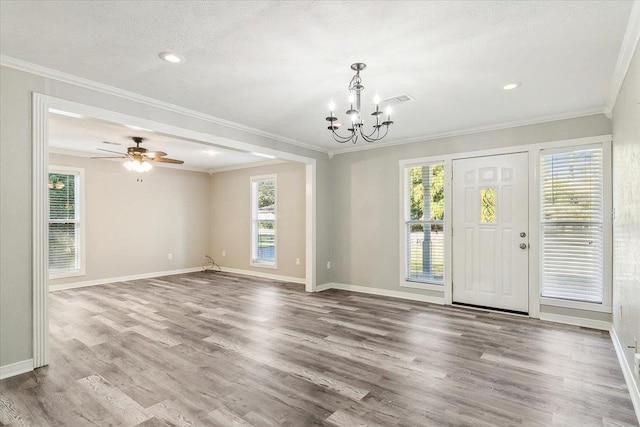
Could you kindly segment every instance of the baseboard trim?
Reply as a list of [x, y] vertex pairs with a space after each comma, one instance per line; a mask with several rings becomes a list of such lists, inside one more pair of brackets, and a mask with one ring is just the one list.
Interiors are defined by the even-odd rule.
[[34, 363], [33, 359], [26, 360], [7, 365], [0, 366], [0, 380], [22, 374], [28, 372], [33, 371], [34, 367]]
[[430, 303], [444, 305], [444, 297], [437, 297], [419, 294], [382, 289], [362, 286], [338, 283], [327, 283], [316, 287], [316, 291], [324, 291], [330, 289], [335, 289], [382, 296]]
[[107, 284], [135, 280], [152, 278], [166, 276], [188, 273], [202, 271], [202, 267], [192, 267], [183, 269], [139, 274], [135, 275], [123, 276], [92, 280], [80, 282], [74, 282], [66, 284], [52, 285], [48, 287], [50, 292], [69, 289]]
[[611, 325], [609, 330], [612, 341], [626, 382], [638, 421], [640, 424], [640, 387], [632, 369], [627, 362], [624, 352], [624, 347], [621, 342], [613, 325]]
[[321, 292], [332, 288], [333, 283], [324, 283], [324, 284], [316, 286], [315, 292]]
[[610, 322], [590, 319], [576, 317], [556, 314], [541, 312], [539, 314], [539, 319], [545, 321], [583, 327], [600, 330], [609, 331], [611, 324]]
[[226, 267], [221, 267], [222, 271], [230, 273], [239, 274], [268, 279], [301, 284], [306, 284], [306, 278], [300, 278], [288, 276], [278, 275], [269, 273], [265, 273], [256, 271], [239, 269]]

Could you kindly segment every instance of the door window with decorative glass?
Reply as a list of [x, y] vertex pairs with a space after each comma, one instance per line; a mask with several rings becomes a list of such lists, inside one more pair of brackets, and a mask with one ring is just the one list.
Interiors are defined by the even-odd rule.
[[405, 239], [406, 245], [405, 256], [406, 280], [411, 281], [438, 284], [443, 284], [444, 279], [444, 163], [436, 164], [414, 165], [405, 167]]

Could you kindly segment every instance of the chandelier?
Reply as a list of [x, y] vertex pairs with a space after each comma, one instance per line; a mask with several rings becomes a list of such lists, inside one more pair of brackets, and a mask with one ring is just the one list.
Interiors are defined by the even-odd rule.
[[375, 117], [375, 123], [371, 132], [367, 134], [364, 128], [364, 122], [361, 109], [361, 93], [364, 89], [360, 75], [360, 72], [366, 68], [366, 64], [362, 63], [353, 63], [350, 68], [356, 72], [349, 84], [349, 94], [348, 99], [351, 107], [346, 112], [351, 124], [346, 135], [341, 135], [337, 132], [342, 125], [338, 122], [338, 118], [334, 115], [335, 105], [332, 100], [329, 105], [330, 116], [325, 118], [329, 123], [328, 129], [330, 130], [335, 141], [339, 143], [345, 143], [351, 141], [354, 145], [360, 136], [367, 142], [373, 142], [381, 140], [387, 135], [389, 128], [393, 123], [391, 120], [391, 107], [387, 105], [386, 112], [386, 120], [380, 122], [383, 112], [379, 110], [380, 97], [376, 93], [373, 100], [375, 105], [375, 111], [370, 114]]

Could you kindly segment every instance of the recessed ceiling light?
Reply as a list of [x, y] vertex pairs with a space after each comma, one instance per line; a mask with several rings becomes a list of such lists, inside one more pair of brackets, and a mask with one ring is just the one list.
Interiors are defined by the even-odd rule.
[[512, 90], [520, 86], [521, 83], [517, 82], [515, 83], [510, 83], [503, 86], [503, 90]]
[[185, 62], [185, 58], [183, 56], [173, 52], [162, 52], [158, 54], [158, 56], [165, 61], [172, 63], [178, 63]]

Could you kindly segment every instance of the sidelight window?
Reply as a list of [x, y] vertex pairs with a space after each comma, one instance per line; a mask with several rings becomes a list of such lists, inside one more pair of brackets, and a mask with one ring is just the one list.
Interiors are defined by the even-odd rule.
[[605, 286], [604, 231], [604, 182], [603, 149], [600, 146], [562, 151], [541, 152], [540, 165], [541, 198], [540, 202], [541, 240], [541, 295], [545, 297], [595, 303], [603, 303]]
[[406, 166], [404, 171], [405, 175], [404, 229], [405, 235], [405, 260], [406, 280], [408, 281], [438, 284], [444, 284], [444, 163]]

